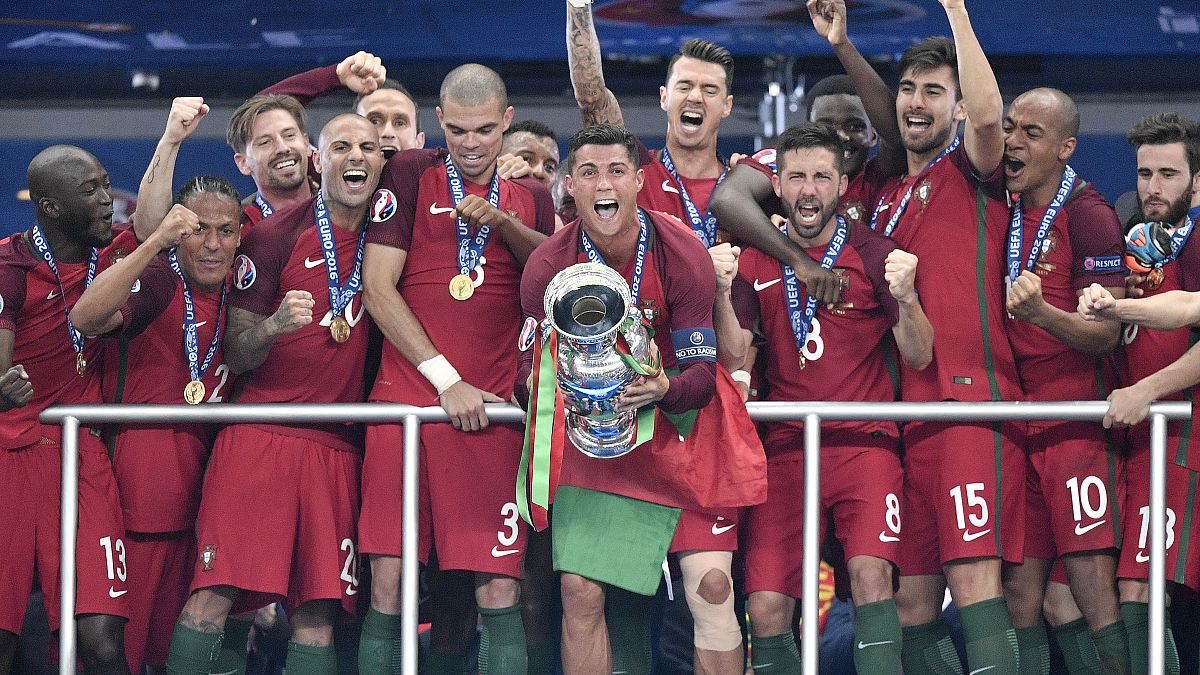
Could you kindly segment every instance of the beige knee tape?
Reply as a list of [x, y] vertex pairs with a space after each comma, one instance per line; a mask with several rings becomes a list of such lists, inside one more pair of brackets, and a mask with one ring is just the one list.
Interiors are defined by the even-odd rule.
[[[728, 651], [740, 647], [742, 639], [741, 630], [734, 611], [734, 597], [730, 573], [732, 556], [731, 552], [713, 551], [684, 553], [679, 559], [686, 599], [693, 618], [694, 628], [694, 644], [696, 648], [714, 651]], [[718, 572], [724, 577], [728, 592], [721, 603], [711, 603], [699, 594], [699, 588], [704, 577], [711, 572]]]

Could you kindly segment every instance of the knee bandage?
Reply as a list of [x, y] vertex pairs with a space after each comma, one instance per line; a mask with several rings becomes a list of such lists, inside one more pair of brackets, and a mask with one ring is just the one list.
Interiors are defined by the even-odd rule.
[[[728, 552], [707, 551], [684, 554], [679, 560], [687, 602], [693, 618], [694, 628], [694, 644], [696, 648], [714, 651], [729, 651], [741, 646], [742, 637], [741, 630], [734, 611], [734, 597], [730, 572], [732, 554]], [[721, 585], [712, 583], [714, 578], [719, 578], [725, 591], [721, 593], [702, 592], [701, 587], [707, 578], [709, 587]], [[720, 598], [719, 602], [711, 602]]]

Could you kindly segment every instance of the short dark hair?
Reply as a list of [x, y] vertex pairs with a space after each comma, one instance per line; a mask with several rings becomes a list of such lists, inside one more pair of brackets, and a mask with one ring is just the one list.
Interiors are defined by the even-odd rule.
[[547, 125], [541, 121], [529, 119], [514, 123], [503, 133], [505, 137], [517, 132], [524, 132], [529, 133], [535, 136], [547, 138], [557, 143], [557, 137], [554, 131]]
[[1167, 112], [1150, 115], [1142, 118], [1129, 131], [1127, 137], [1129, 143], [1135, 151], [1143, 145], [1164, 145], [1174, 143], [1182, 143], [1185, 149], [1190, 173], [1194, 176], [1200, 169], [1200, 127], [1197, 123], [1174, 112]]
[[468, 63], [457, 67], [448, 73], [442, 82], [439, 93], [439, 103], [444, 106], [448, 100], [466, 106], [478, 106], [497, 98], [502, 111], [508, 107], [507, 91], [504, 81], [493, 69], [477, 63]]
[[227, 179], [223, 177], [210, 175], [198, 175], [187, 181], [179, 190], [175, 198], [175, 203], [184, 204], [205, 193], [214, 194], [229, 198], [236, 204], [240, 204], [242, 198], [236, 187]]
[[[413, 123], [417, 133], [422, 132], [421, 127], [419, 111], [419, 105], [414, 97], [405, 86], [397, 80], [390, 78], [386, 78], [375, 91], [389, 89], [398, 91], [412, 101], [414, 108], [414, 118]], [[360, 93], [356, 98], [354, 103], [353, 110], [357, 111], [364, 98], [371, 94]]]
[[636, 138], [625, 127], [603, 123], [586, 126], [572, 136], [568, 145], [568, 155], [565, 165], [568, 176], [573, 172], [576, 154], [578, 149], [586, 145], [623, 145], [626, 149], [632, 163], [637, 167], [639, 152]]
[[816, 99], [825, 96], [843, 94], [858, 97], [859, 95], [850, 77], [844, 74], [837, 74], [823, 78], [811, 87], [806, 93], [804, 99], [804, 104], [810, 119], [812, 109]]
[[683, 43], [678, 50], [671, 58], [668, 65], [667, 73], [668, 79], [675, 64], [681, 57], [687, 57], [722, 66], [725, 73], [725, 80], [726, 94], [731, 93], [734, 65], [734, 60], [731, 53], [727, 49], [707, 40], [696, 38], [692, 38]]
[[821, 121], [799, 123], [785, 130], [777, 140], [776, 149], [776, 160], [777, 172], [782, 173], [784, 164], [784, 159], [787, 152], [798, 149], [821, 148], [829, 150], [835, 158], [835, 166], [839, 175], [843, 174], [843, 167], [844, 145], [836, 130], [831, 124]]
[[294, 118], [300, 131], [306, 133], [306, 118], [304, 108], [297, 99], [289, 95], [277, 94], [268, 94], [251, 97], [235, 110], [230, 120], [227, 132], [227, 142], [236, 153], [244, 153], [250, 138], [251, 130], [254, 120], [263, 113], [278, 109], [286, 111]]
[[911, 69], [913, 74], [919, 74], [945, 66], [951, 69], [955, 86], [955, 100], [961, 99], [961, 88], [959, 77], [956, 49], [954, 43], [950, 38], [943, 36], [933, 36], [925, 39], [909, 47], [902, 56], [899, 62], [899, 71], [902, 77]]

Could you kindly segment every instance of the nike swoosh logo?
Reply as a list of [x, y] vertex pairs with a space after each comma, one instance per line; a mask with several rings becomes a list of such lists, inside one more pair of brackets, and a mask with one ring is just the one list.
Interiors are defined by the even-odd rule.
[[857, 647], [859, 650], [871, 647], [885, 645], [890, 644], [894, 644], [894, 641], [889, 640], [887, 641], [882, 641], [866, 643], [859, 641]]
[[358, 593], [357, 589], [352, 586], [347, 586], [346, 591], [346, 595], [351, 596], [355, 595]]
[[[205, 325], [206, 325], [207, 321], [201, 321], [196, 324], [196, 328], [199, 328]], [[185, 323], [184, 328], [185, 332], [187, 328], [186, 324]]]
[[714, 536], [718, 536], [736, 527], [736, 524], [732, 524], [724, 526], [718, 526], [718, 524], [714, 523], [711, 530]]
[[963, 533], [963, 541], [969, 542], [973, 541], [983, 536], [991, 531], [990, 527], [989, 529], [984, 530], [976, 533], [966, 532]]
[[665, 192], [680, 194], [679, 190], [670, 184], [670, 180], [664, 180], [662, 184], [662, 190]]
[[519, 550], [501, 550], [498, 546], [494, 546], [491, 552], [491, 555], [496, 558], [498, 558], [514, 554], [519, 553]]
[[997, 666], [993, 665], [973, 670], [970, 671], [969, 675], [973, 675], [995, 669]]
[[315, 261], [309, 258], [304, 259], [304, 264], [305, 268], [311, 269], [323, 264], [325, 263], [324, 257], [322, 257]]
[[753, 283], [754, 290], [757, 292], [761, 292], [761, 291], [774, 285], [781, 282], [781, 277], [764, 283], [760, 283], [758, 279], [756, 278]]
[[1150, 558], [1149, 555], [1139, 551], [1135, 557], [1136, 562], [1141, 563], [1148, 562]]
[[884, 542], [895, 542], [899, 540], [899, 538], [895, 536], [888, 535], [883, 532], [880, 532], [879, 537], [879, 541]]
[[431, 204], [429, 208], [429, 213], [432, 215], [436, 215], [453, 212], [456, 209], [453, 207], [439, 207], [435, 204]]
[[128, 592], [127, 590], [116, 591], [114, 586], [110, 586], [109, 593], [110, 598], [117, 598], [122, 596]]
[[1078, 522], [1075, 526], [1075, 532], [1077, 536], [1081, 536], [1094, 529], [1107, 521], [1106, 520], [1102, 520], [1082, 528]]
[[46, 297], [47, 300], [52, 300], [60, 294], [54, 291], [50, 291]]

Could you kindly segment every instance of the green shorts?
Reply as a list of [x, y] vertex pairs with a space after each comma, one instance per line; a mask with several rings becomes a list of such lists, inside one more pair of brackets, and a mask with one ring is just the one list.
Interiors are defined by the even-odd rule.
[[619, 495], [571, 486], [559, 486], [552, 510], [553, 561], [555, 570], [567, 572], [644, 595], [654, 595], [662, 578], [662, 564], [666, 557], [681, 513], [679, 508], [663, 506]]

